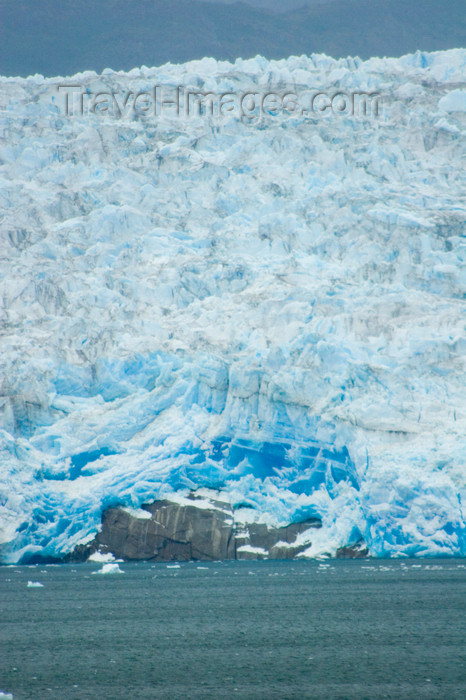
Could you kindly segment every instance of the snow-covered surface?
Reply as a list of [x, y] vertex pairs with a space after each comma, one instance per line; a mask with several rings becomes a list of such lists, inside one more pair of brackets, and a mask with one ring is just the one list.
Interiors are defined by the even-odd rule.
[[139, 519], [151, 519], [151, 513], [145, 510], [140, 508], [135, 508], [127, 507], [123, 509], [123, 510], [133, 517]]
[[97, 571], [91, 572], [94, 574], [108, 575], [115, 574], [121, 574], [125, 572], [119, 568], [119, 563], [104, 563], [102, 568]]
[[249, 545], [243, 545], [238, 547], [237, 548], [237, 552], [244, 553], [249, 553], [253, 554], [266, 555], [268, 554], [267, 550], [261, 547]]
[[466, 221], [463, 99], [466, 50], [367, 61], [311, 56], [269, 62], [261, 58], [229, 64], [208, 59], [179, 66], [137, 69], [128, 74], [82, 74], [72, 79], [91, 91], [145, 89], [153, 84], [195, 86], [205, 90], [303, 89], [380, 91], [384, 111], [380, 118], [275, 116], [247, 119], [174, 118], [168, 113], [159, 118], [65, 117], [56, 94], [57, 79], [0, 79], [0, 258], [0, 536], [2, 560], [13, 562], [34, 554], [60, 555], [98, 530], [102, 509], [117, 503], [135, 509], [154, 498], [183, 497], [197, 487], [221, 489], [234, 507], [277, 525], [312, 516], [322, 517], [323, 529], [312, 533], [310, 555], [335, 549], [363, 535], [374, 556], [466, 554], [464, 517], [466, 434], [465, 394], [464, 235]]
[[[224, 513], [230, 511], [229, 503], [224, 501], [219, 504], [214, 500], [209, 499], [209, 497], [197, 497], [194, 499], [180, 493], [172, 493], [168, 500], [179, 505], [187, 507], [195, 507], [202, 510], [217, 510]], [[207, 489], [202, 489], [204, 495]]]

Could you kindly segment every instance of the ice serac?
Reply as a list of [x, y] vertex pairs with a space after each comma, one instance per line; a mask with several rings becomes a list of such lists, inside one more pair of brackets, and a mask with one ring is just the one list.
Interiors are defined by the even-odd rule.
[[[0, 344], [0, 544], [2, 561], [26, 561], [38, 556], [61, 556], [95, 539], [104, 513], [124, 513], [129, 527], [150, 527], [140, 505], [217, 492], [237, 518], [244, 512], [249, 539], [236, 546], [247, 556], [260, 556], [270, 548], [253, 539], [251, 522], [271, 530], [314, 519], [322, 524], [307, 541], [299, 540], [300, 556], [347, 555], [367, 547], [372, 556], [465, 555], [466, 547], [464, 512], [466, 436], [465, 385], [465, 96], [466, 53], [465, 49], [391, 59], [339, 60], [313, 55], [268, 62], [261, 57], [233, 64], [207, 60], [120, 73], [82, 73], [70, 79], [0, 79], [0, 205], [1, 209]], [[66, 116], [58, 83], [78, 83], [88, 95], [110, 90], [121, 95], [162, 85], [168, 96], [176, 87], [221, 92], [380, 92], [383, 107], [379, 115], [294, 113], [179, 117], [167, 111], [157, 116], [97, 114]]]

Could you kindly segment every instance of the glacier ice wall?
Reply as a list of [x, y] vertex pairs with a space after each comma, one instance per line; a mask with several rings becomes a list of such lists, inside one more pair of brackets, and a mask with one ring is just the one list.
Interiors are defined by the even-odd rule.
[[0, 531], [2, 560], [17, 561], [32, 554], [60, 555], [96, 532], [103, 507], [119, 503], [134, 507], [154, 498], [201, 487], [222, 489], [235, 507], [250, 506], [258, 518], [278, 524], [317, 515], [324, 521], [308, 556], [329, 552], [363, 535], [373, 556], [466, 554], [464, 513], [466, 436], [465, 389], [465, 222], [466, 50], [365, 61], [312, 56], [269, 62], [261, 58], [230, 64], [208, 60], [121, 73], [83, 73], [71, 79], [90, 91], [147, 89], [147, 85], [192, 86], [206, 90], [324, 89], [380, 91], [384, 109], [379, 119], [332, 115], [263, 115], [255, 119], [163, 116], [156, 118], [64, 115], [55, 87], [64, 79], [0, 79]]

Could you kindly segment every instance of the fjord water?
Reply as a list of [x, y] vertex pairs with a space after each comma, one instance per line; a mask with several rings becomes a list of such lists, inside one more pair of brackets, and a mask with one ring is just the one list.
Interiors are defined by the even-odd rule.
[[[233, 698], [279, 700], [313, 698], [369, 699], [386, 698], [466, 698], [465, 620], [466, 564], [453, 560], [246, 562], [184, 563], [178, 566], [146, 563], [121, 564], [125, 575], [95, 575], [97, 564], [0, 568], [0, 690], [13, 693], [14, 700], [50, 699], [85, 700], [208, 698]], [[30, 580], [43, 583], [43, 588], [27, 587]]]

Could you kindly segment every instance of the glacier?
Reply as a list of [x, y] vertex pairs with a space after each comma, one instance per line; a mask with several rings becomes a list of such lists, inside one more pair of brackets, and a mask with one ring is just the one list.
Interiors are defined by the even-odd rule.
[[[117, 505], [136, 511], [143, 503], [160, 498], [181, 498], [195, 489], [219, 490], [235, 509], [277, 526], [317, 516], [323, 522], [305, 556], [334, 555], [337, 548], [363, 537], [373, 557], [466, 555], [465, 500], [466, 413], [465, 404], [466, 49], [364, 60], [315, 55], [268, 61], [260, 57], [228, 63], [210, 59], [123, 72], [85, 72], [69, 78], [0, 78], [0, 555], [3, 562], [27, 562], [32, 556], [59, 557], [96, 535], [104, 508]], [[379, 116], [292, 114], [227, 115], [219, 121], [208, 115], [142, 117], [138, 115], [64, 114], [56, 86], [66, 83], [81, 84], [87, 92], [145, 90], [153, 84], [209, 90], [365, 90], [381, 92], [383, 108]]]

